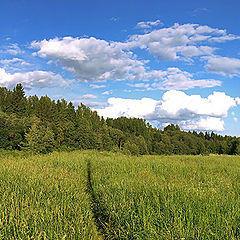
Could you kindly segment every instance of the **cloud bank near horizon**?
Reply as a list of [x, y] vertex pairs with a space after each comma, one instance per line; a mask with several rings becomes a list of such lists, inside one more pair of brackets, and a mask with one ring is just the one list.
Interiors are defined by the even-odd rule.
[[214, 92], [206, 98], [203, 98], [199, 95], [188, 95], [181, 91], [171, 90], [164, 93], [161, 100], [158, 101], [150, 98], [143, 98], [139, 100], [133, 99], [111, 98], [108, 99], [108, 106], [101, 109], [95, 109], [100, 116], [114, 118], [122, 117], [120, 116], [143, 118], [150, 121], [157, 121], [162, 126], [172, 122], [179, 124], [184, 130], [207, 130], [224, 131], [224, 123], [223, 118], [228, 116], [228, 111], [239, 104], [239, 99], [228, 96], [223, 92]]

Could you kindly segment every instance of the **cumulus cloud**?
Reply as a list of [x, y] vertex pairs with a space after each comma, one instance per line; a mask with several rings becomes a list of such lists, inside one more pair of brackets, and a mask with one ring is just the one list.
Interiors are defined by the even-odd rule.
[[166, 123], [177, 123], [184, 127], [184, 129], [207, 130], [211, 130], [224, 131], [224, 123], [222, 118], [227, 116], [229, 109], [230, 109], [238, 104], [238, 100], [226, 95], [224, 92], [214, 92], [206, 98], [203, 98], [199, 95], [188, 95], [181, 91], [172, 90], [164, 93], [162, 99], [158, 101], [150, 98], [143, 98], [139, 100], [133, 99], [111, 98], [108, 99], [108, 106], [101, 109], [96, 109], [99, 115], [103, 116], [104, 118], [108, 117], [115, 118], [123, 116], [130, 117], [136, 117], [143, 118], [150, 121], [157, 121], [161, 124]]
[[156, 26], [163, 25], [163, 23], [159, 20], [155, 20], [157, 21], [142, 21], [138, 23], [137, 22], [136, 28], [149, 29]]
[[161, 101], [156, 105], [156, 109], [152, 114], [148, 116], [151, 119], [159, 120], [157, 119], [177, 120], [181, 120], [199, 117], [199, 116], [220, 117], [226, 117], [230, 108], [236, 106], [237, 103], [235, 99], [228, 96], [223, 92], [214, 92], [206, 98], [203, 98], [199, 95], [188, 95], [181, 91], [172, 90], [166, 92], [163, 96]]
[[207, 117], [205, 118], [201, 117], [199, 120], [195, 121], [193, 120], [185, 121], [181, 124], [181, 128], [182, 128], [185, 130], [190, 130], [207, 131], [220, 131], [218, 132], [224, 131], [224, 121], [220, 118], [211, 117]]
[[113, 98], [109, 98], [107, 102], [108, 106], [102, 109], [96, 109], [99, 115], [104, 117], [105, 118], [109, 117], [112, 118], [116, 118], [122, 116], [143, 118], [154, 111], [157, 101], [150, 98], [144, 98], [140, 100], [131, 99]]
[[[66, 37], [62, 39], [57, 38], [38, 42], [33, 42], [31, 46], [40, 50], [36, 54], [42, 57], [46, 57], [60, 61], [64, 68], [72, 72], [77, 79], [84, 81], [89, 81], [100, 82], [114, 79], [115, 80], [128, 80], [135, 81], [139, 80], [146, 81], [154, 80], [155, 81], [151, 88], [166, 89], [187, 89], [197, 87], [210, 87], [222, 85], [219, 81], [210, 79], [194, 80], [192, 75], [177, 68], [169, 68], [165, 71], [159, 70], [150, 70], [145, 66], [146, 61], [136, 59], [132, 52], [127, 52], [123, 51], [121, 46], [117, 43], [109, 43], [103, 40], [99, 40], [92, 37], [88, 39], [86, 38], [79, 39], [79, 38]], [[150, 84], [146, 83], [144, 85], [141, 83], [133, 83], [132, 86], [139, 87], [150, 87]], [[95, 88], [103, 87], [101, 85], [91, 84], [90, 87]], [[203, 46], [199, 51], [205, 51]]]
[[190, 89], [196, 87], [206, 88], [210, 87], [219, 86], [221, 85], [221, 81], [216, 80], [212, 79], [200, 79], [196, 80], [193, 78], [193, 74], [190, 73], [185, 71], [182, 71], [178, 68], [169, 68], [165, 71], [161, 71], [161, 78], [159, 75], [159, 79], [155, 79], [154, 83], [150, 86], [154, 89], [176, 90], [183, 90]]
[[222, 30], [217, 28], [212, 28], [208, 26], [202, 26], [198, 24], [186, 24], [180, 25], [176, 23], [171, 27], [154, 30], [149, 33], [140, 35], [134, 35], [130, 37], [129, 41], [125, 43], [125, 47], [128, 48], [139, 47], [143, 49], [147, 49], [151, 53], [158, 58], [165, 60], [171, 60], [182, 59], [197, 56], [212, 55], [216, 48], [206, 45], [210, 42], [223, 42], [231, 40], [239, 39], [240, 37], [232, 34], [227, 34], [226, 30]]
[[36, 54], [40, 56], [58, 60], [66, 70], [71, 71], [76, 78], [82, 81], [104, 81], [113, 79], [118, 80], [130, 79], [132, 77], [137, 77], [139, 73], [144, 71], [144, 61], [137, 60], [133, 55], [132, 52], [126, 52], [119, 48], [118, 45], [113, 42], [110, 43], [104, 40], [100, 40], [93, 37], [87, 38], [78, 38], [66, 37], [61, 39], [57, 38], [38, 42], [34, 42], [31, 44], [33, 48], [40, 49]]
[[59, 74], [54, 74], [53, 72], [41, 71], [36, 71], [21, 73], [13, 73], [15, 74], [7, 73], [4, 68], [0, 68], [0, 86], [2, 86], [10, 88], [14, 87], [17, 83], [21, 83], [23, 84], [25, 88], [29, 89], [34, 88], [40, 88], [56, 86], [64, 86], [68, 85], [72, 82], [70, 81], [68, 82], [63, 79]]
[[211, 72], [223, 75], [239, 75], [240, 73], [240, 59], [235, 58], [231, 58], [219, 56], [212, 56], [203, 58], [207, 60], [206, 68], [208, 72]]
[[[194, 75], [188, 72], [180, 70], [180, 69], [175, 67], [175, 68], [171, 67], [173, 68], [167, 68], [165, 71], [161, 70], [155, 70], [143, 73], [140, 78], [145, 80], [145, 82], [133, 83], [129, 83], [128, 86], [138, 88], [144, 88], [147, 90], [154, 90], [158, 89], [163, 90], [184, 90], [193, 88], [197, 87], [206, 88], [217, 86], [221, 86], [221, 81], [216, 80], [212, 79], [194, 79]], [[153, 80], [153, 82], [149, 83], [147, 83], [151, 81], [149, 80]]]
[[[34, 55], [50, 59], [50, 62], [55, 62], [59, 64], [66, 70], [72, 73], [76, 79], [85, 82], [94, 82], [88, 86], [92, 88], [98, 88], [105, 87], [105, 84], [96, 84], [97, 82], [103, 83], [109, 80], [120, 81], [126, 80], [131, 81], [130, 86], [140, 89], [145, 89], [150, 90], [154, 89], [169, 90], [184, 90], [198, 87], [203, 88], [220, 86], [221, 82], [214, 79], [196, 79], [194, 75], [175, 67], [159, 70], [151, 69], [148, 65], [149, 61], [140, 59], [133, 52], [135, 48], [145, 49], [158, 58], [164, 60], [181, 60], [193, 62], [197, 56], [207, 61], [206, 66], [207, 71], [222, 74], [239, 74], [240, 68], [240, 59], [215, 56], [214, 53], [217, 48], [213, 46], [213, 42], [222, 42], [230, 40], [239, 39], [240, 37], [232, 34], [228, 34], [225, 29], [212, 28], [206, 25], [192, 24], [185, 24], [181, 25], [176, 23], [172, 26], [159, 29], [144, 34], [132, 35], [126, 42], [119, 42], [107, 41], [91, 37], [80, 38], [66, 37], [32, 42], [31, 47], [37, 50]], [[156, 26], [160, 21], [149, 22], [141, 22], [140, 26]]]

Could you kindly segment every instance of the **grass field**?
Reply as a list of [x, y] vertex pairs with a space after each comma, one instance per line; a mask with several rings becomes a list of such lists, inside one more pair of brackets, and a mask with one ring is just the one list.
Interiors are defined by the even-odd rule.
[[43, 156], [15, 156], [1, 154], [0, 161], [0, 239], [156, 239], [240, 239], [240, 156], [153, 156], [131, 157], [113, 153], [90, 151], [76, 151], [69, 153], [54, 153]]

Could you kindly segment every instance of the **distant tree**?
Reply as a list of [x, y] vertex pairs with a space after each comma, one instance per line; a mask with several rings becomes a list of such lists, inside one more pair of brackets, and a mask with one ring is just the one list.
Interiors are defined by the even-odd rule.
[[25, 147], [30, 150], [37, 153], [46, 153], [51, 152], [54, 148], [55, 146], [54, 135], [51, 129], [40, 122], [41, 121], [36, 120], [31, 127], [29, 132], [25, 135], [26, 140], [26, 144]]
[[187, 132], [181, 131], [178, 125], [171, 124], [167, 126], [162, 130], [153, 127], [143, 119], [122, 117], [115, 119], [110, 118], [106, 119], [100, 118], [96, 111], [93, 111], [88, 107], [81, 103], [76, 110], [71, 102], [68, 103], [64, 98], [56, 102], [52, 100], [47, 96], [43, 96], [39, 99], [36, 95], [26, 98], [24, 90], [21, 84], [17, 84], [13, 91], [0, 86], [0, 148], [13, 149], [21, 150], [24, 145], [34, 151], [43, 153], [51, 151], [55, 148], [62, 149], [89, 149], [122, 151], [133, 155], [146, 154], [206, 154], [210, 153], [221, 154], [229, 154], [233, 155], [240, 154], [240, 138], [228, 136], [222, 136], [212, 132], [199, 133], [195, 131], [191, 131]]
[[138, 146], [136, 144], [129, 141], [128, 141], [124, 144], [123, 148], [123, 152], [127, 154], [130, 153], [132, 155], [137, 155], [137, 157], [140, 153]]
[[8, 141], [9, 133], [7, 126], [7, 114], [6, 114], [1, 111], [0, 112], [0, 148], [7, 148], [7, 147], [9, 143]]
[[26, 112], [27, 103], [27, 99], [26, 99], [24, 90], [22, 85], [21, 84], [17, 84], [15, 88], [14, 88], [12, 93], [10, 94], [9, 95], [9, 105], [7, 108], [7, 112], [10, 113], [14, 113], [19, 116], [24, 116]]

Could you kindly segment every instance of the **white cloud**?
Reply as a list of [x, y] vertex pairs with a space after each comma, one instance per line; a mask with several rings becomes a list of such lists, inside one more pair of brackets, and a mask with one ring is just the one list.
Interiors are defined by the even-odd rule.
[[[149, 61], [136, 59], [138, 58], [131, 50], [135, 48], [145, 49], [155, 56], [165, 60], [176, 60], [176, 59], [193, 62], [194, 58], [199, 56], [207, 61], [206, 68], [209, 72], [217, 72], [221, 74], [237, 74], [240, 70], [240, 60], [214, 56], [215, 47], [206, 45], [210, 42], [221, 41], [216, 38], [231, 40], [238, 38], [238, 36], [227, 34], [226, 30], [204, 26], [197, 24], [175, 24], [171, 27], [158, 29], [146, 34], [131, 36], [129, 40], [125, 42], [110, 42], [92, 37], [88, 38], [76, 38], [70, 37], [58, 38], [31, 43], [32, 47], [38, 51], [33, 54], [44, 58], [48, 58], [53, 62], [57, 62], [66, 70], [70, 71], [76, 79], [86, 82], [94, 82], [94, 84], [90, 84], [90, 88], [98, 88], [105, 87], [105, 84], [98, 85], [96, 82], [105, 82], [108, 80], [120, 81], [125, 80], [135, 81], [134, 83], [130, 83], [132, 87], [144, 88], [148, 90], [154, 89], [171, 90], [184, 90], [199, 87], [203, 88], [220, 86], [221, 82], [214, 79], [196, 79], [192, 74], [173, 67], [166, 70], [152, 70], [147, 65]], [[153, 25], [159, 23], [157, 22], [145, 22]], [[219, 63], [223, 59], [223, 66]]]
[[226, 35], [218, 37], [212, 37], [210, 40], [210, 41], [215, 42], [220, 42], [218, 43], [229, 41], [235, 40], [239, 40], [240, 38], [240, 36], [232, 35], [234, 34], [228, 34], [230, 35]]
[[201, 47], [193, 46], [183, 46], [181, 50], [180, 51], [180, 52], [183, 56], [191, 58], [191, 57], [203, 55], [209, 55], [213, 54], [213, 52], [217, 49], [212, 47], [206, 46], [199, 46]]
[[102, 92], [102, 95], [109, 95], [113, 93], [113, 91], [111, 89], [110, 91], [106, 91]]
[[140, 72], [145, 72], [144, 62], [136, 59], [131, 52], [124, 52], [116, 43], [112, 42], [110, 43], [104, 40], [100, 40], [92, 37], [88, 38], [78, 38], [66, 37], [61, 39], [57, 38], [48, 40], [44, 40], [40, 42], [34, 42], [31, 44], [33, 48], [39, 49], [37, 55], [57, 60], [59, 61], [65, 69], [73, 73], [76, 78], [82, 81], [104, 81], [112, 79], [119, 80], [129, 79], [132, 77], [137, 77]]
[[202, 58], [207, 60], [206, 68], [208, 72], [211, 72], [223, 75], [239, 75], [240, 73], [240, 59], [235, 58], [231, 58], [219, 56], [212, 56], [208, 57]]
[[191, 130], [208, 131], [220, 131], [218, 132], [224, 131], [224, 121], [220, 118], [210, 117], [202, 118], [202, 117], [198, 120], [196, 121], [192, 120], [186, 121], [180, 126], [185, 130]]
[[229, 109], [237, 104], [235, 99], [228, 96], [223, 92], [214, 92], [206, 98], [203, 98], [199, 95], [188, 95], [180, 91], [173, 90], [165, 92], [163, 96], [161, 101], [156, 105], [155, 111], [151, 114], [150, 118], [155, 120], [162, 119], [166, 119], [179, 120], [195, 118], [200, 116], [219, 117], [226, 117]]
[[107, 86], [105, 85], [91, 84], [89, 86], [94, 89], [104, 88]]
[[[151, 71], [146, 69], [145, 65], [145, 61], [136, 60], [135, 56], [132, 56], [132, 52], [124, 52], [118, 44], [114, 43], [109, 43], [103, 40], [99, 40], [94, 38], [82, 39], [68, 37], [61, 39], [44, 40], [40, 42], [33, 42], [31, 46], [41, 49], [36, 53], [42, 57], [48, 57], [54, 59], [58, 59], [65, 68], [73, 73], [75, 77], [83, 81], [104, 81], [112, 79], [117, 80], [132, 80], [130, 81], [139, 80], [153, 80], [158, 81], [153, 84], [152, 88], [169, 89], [187, 89], [197, 87], [209, 87], [218, 86], [222, 83], [218, 81], [209, 79], [207, 80], [196, 80], [192, 79], [192, 75], [175, 68], [170, 68], [166, 71], [156, 70]], [[90, 87], [95, 88], [103, 87], [101, 85], [91, 84]], [[135, 88], [139, 85], [136, 83]], [[146, 87], [149, 84], [145, 84]]]
[[129, 41], [125, 43], [125, 48], [130, 49], [135, 47], [139, 47], [143, 49], [146, 49], [155, 56], [161, 59], [166, 60], [170, 60], [183, 59], [196, 56], [205, 56], [213, 54], [216, 49], [215, 47], [205, 45], [211, 42], [222, 42], [230, 40], [240, 39], [240, 37], [231, 34], [227, 34], [226, 30], [222, 30], [217, 28], [212, 28], [208, 26], [202, 26], [198, 24], [186, 24], [180, 25], [176, 23], [171, 27], [154, 30], [149, 33], [140, 35], [134, 35], [130, 37]]
[[232, 118], [234, 119], [234, 122], [238, 122], [238, 118], [236, 117]]
[[204, 79], [196, 80], [194, 79], [192, 74], [185, 71], [182, 71], [178, 68], [169, 68], [165, 71], [162, 71], [160, 77], [159, 72], [160, 71], [156, 72], [155, 70], [155, 74], [159, 74], [159, 79], [156, 78], [154, 83], [150, 86], [154, 89], [176, 90], [181, 90], [190, 89], [196, 87], [206, 88], [210, 87], [219, 86], [221, 85], [221, 82], [217, 80], [211, 79]]
[[40, 71], [36, 71], [21, 73], [13, 73], [15, 74], [7, 73], [4, 68], [0, 68], [0, 86], [4, 86], [10, 88], [14, 87], [17, 83], [21, 83], [23, 84], [25, 88], [29, 89], [34, 88], [40, 88], [56, 86], [64, 86], [68, 85], [72, 82], [70, 81], [65, 81], [59, 74], [55, 74], [52, 72]]
[[18, 55], [24, 53], [24, 51], [20, 49], [20, 48], [17, 43], [13, 43], [15, 44], [10, 44], [7, 48], [5, 52], [12, 55]]
[[108, 106], [102, 109], [96, 109], [99, 115], [105, 117], [116, 118], [121, 116], [132, 117], [136, 117], [143, 118], [147, 115], [153, 112], [157, 103], [157, 101], [149, 98], [144, 98], [140, 100], [131, 99], [113, 98], [109, 98], [107, 102], [108, 102]]
[[159, 20], [155, 20], [157, 21], [142, 21], [138, 23], [137, 22], [136, 28], [149, 29], [156, 26], [163, 25], [163, 23]]
[[27, 66], [31, 65], [31, 64], [27, 62], [22, 59], [18, 58], [14, 58], [10, 59], [4, 59], [0, 60], [0, 63], [4, 65], [4, 66], [8, 66], [14, 64], [16, 64], [22, 66]]
[[96, 99], [97, 97], [95, 95], [91, 94], [84, 94], [86, 95], [82, 95], [81, 98], [82, 99]]
[[130, 117], [136, 117], [143, 118], [150, 121], [158, 121], [160, 124], [165, 123], [177, 123], [185, 129], [206, 130], [211, 130], [224, 131], [224, 123], [222, 118], [227, 116], [229, 109], [237, 105], [238, 101], [222, 92], [214, 92], [206, 98], [203, 98], [199, 95], [188, 95], [181, 91], [172, 90], [164, 93], [162, 99], [158, 101], [150, 98], [144, 98], [139, 100], [133, 99], [111, 98], [108, 99], [108, 106], [101, 109], [96, 109], [99, 115], [105, 118], [108, 117], [115, 118], [123, 116]]

